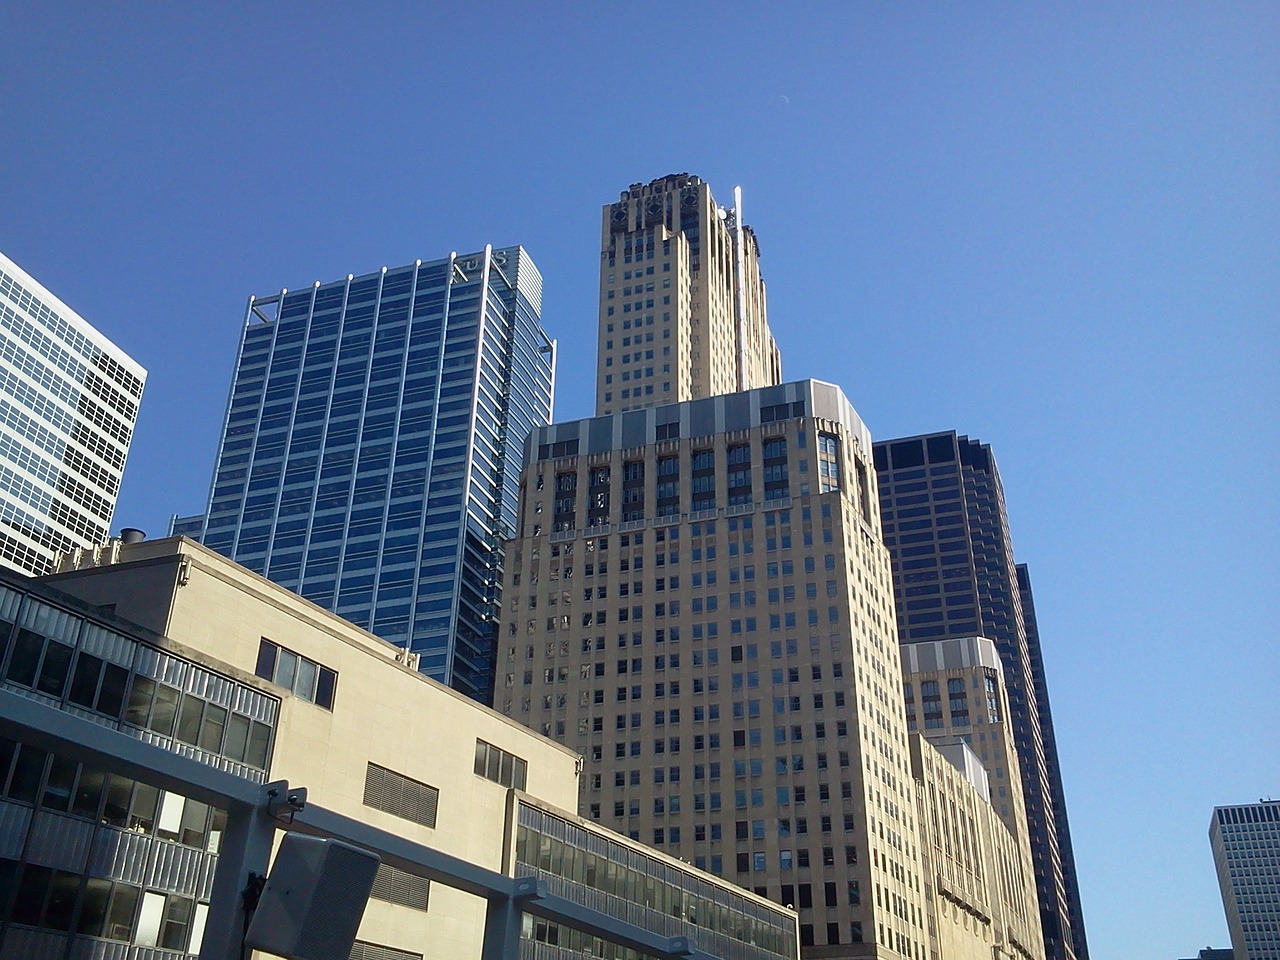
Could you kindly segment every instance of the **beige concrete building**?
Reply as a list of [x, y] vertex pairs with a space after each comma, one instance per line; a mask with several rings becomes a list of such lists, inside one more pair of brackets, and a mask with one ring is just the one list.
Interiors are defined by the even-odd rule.
[[1027, 841], [1012, 834], [991, 805], [987, 771], [965, 741], [958, 737], [941, 737], [931, 741], [913, 733], [910, 743], [914, 776], [917, 781], [922, 858], [926, 872], [926, 889], [932, 896], [930, 927], [931, 957], [948, 960], [1038, 960], [1044, 956], [1035, 886]]
[[[983, 943], [1013, 944], [1014, 956], [1041, 957], [1044, 952], [1033, 865], [1019, 763], [1010, 726], [1010, 711], [1005, 675], [994, 643], [984, 637], [902, 643], [901, 652], [908, 729], [932, 745], [969, 781], [980, 796], [963, 800], [971, 809], [986, 808], [973, 815], [984, 824], [989, 812], [999, 819], [999, 829], [983, 827], [975, 836], [981, 841], [974, 856], [985, 863], [988, 877], [992, 862], [999, 870], [1000, 886], [987, 885], [986, 929], [980, 923], [971, 927], [962, 914], [948, 908], [946, 863], [936, 852], [929, 865], [936, 880], [939, 916], [955, 919], [970, 934], [980, 934]], [[931, 752], [923, 746], [913, 756], [916, 778], [927, 785], [920, 802], [937, 803], [938, 789], [958, 789], [949, 771], [928, 760]], [[947, 777], [945, 784], [929, 773], [939, 770]], [[938, 814], [932, 816], [935, 845]], [[954, 956], [955, 944], [941, 955]], [[1002, 924], [1013, 932], [1002, 934]]]
[[509, 544], [495, 705], [585, 756], [579, 809], [584, 815], [798, 910], [806, 957], [928, 957], [927, 896], [922, 866], [887, 554], [881, 542], [869, 433], [838, 387], [807, 381], [543, 428], [531, 437], [522, 484], [519, 536]]
[[994, 643], [984, 637], [901, 644], [908, 729], [930, 739], [958, 737], [966, 741], [986, 769], [991, 785], [991, 803], [1011, 832], [1029, 843], [1020, 767], [1012, 733], [1005, 675]]
[[[989, 641], [978, 639], [898, 648], [866, 428], [836, 386], [806, 381], [543, 428], [531, 437], [522, 484], [519, 536], [509, 544], [496, 706], [584, 755], [580, 813], [798, 910], [805, 957], [1042, 958], [1029, 853], [1005, 726], [1008, 709], [999, 662]], [[910, 745], [916, 723], [932, 735], [979, 733], [982, 759], [961, 741]], [[1022, 833], [1006, 829], [985, 785], [989, 766], [1008, 815]], [[899, 692], [924, 686], [929, 694], [918, 713], [903, 710]], [[964, 809], [964, 843], [936, 825]], [[935, 711], [935, 687], [949, 692], [948, 712]], [[960, 701], [975, 704], [969, 720]]]
[[[79, 599], [84, 609], [137, 625], [147, 650], [164, 650], [168, 665], [132, 685], [120, 728], [171, 749], [227, 766], [219, 753], [226, 724], [214, 723], [206, 743], [211, 707], [182, 690], [196, 674], [223, 678], [196, 682], [201, 697], [245, 687], [270, 704], [255, 774], [259, 780], [283, 779], [309, 790], [309, 801], [509, 876], [538, 873], [553, 880], [556, 892], [670, 936], [693, 933], [704, 951], [763, 960], [797, 956], [795, 915], [769, 902], [576, 817], [580, 763], [579, 754], [427, 678], [399, 660], [404, 652], [188, 539], [170, 538], [82, 552], [38, 585]], [[480, 899], [384, 866], [364, 918], [353, 957], [380, 960], [478, 957], [486, 907]], [[527, 917], [524, 956], [553, 956], [556, 944], [623, 956], [619, 951]], [[185, 903], [207, 896], [214, 846], [205, 850]], [[171, 937], [171, 957], [199, 947], [193, 933]], [[98, 937], [131, 939], [138, 924], [97, 931]], [[173, 709], [132, 707], [138, 689]], [[40, 868], [14, 862], [23, 885]], [[39, 691], [57, 698], [41, 677]], [[0, 935], [10, 919], [0, 915]]]
[[781, 358], [767, 321], [765, 290], [759, 267], [759, 245], [751, 228], [743, 224], [740, 189], [730, 209], [717, 205], [707, 184], [694, 175], [674, 174], [643, 184], [633, 184], [603, 210], [596, 412], [600, 415], [781, 384]]

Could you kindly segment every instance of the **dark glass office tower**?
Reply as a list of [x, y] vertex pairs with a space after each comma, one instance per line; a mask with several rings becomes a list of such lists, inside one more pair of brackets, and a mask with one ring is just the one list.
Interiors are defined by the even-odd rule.
[[1023, 780], [1024, 799], [1048, 960], [1087, 960], [1088, 955], [1039, 640], [1026, 570], [1015, 565], [1001, 480], [989, 445], [949, 432], [875, 443], [874, 448], [885, 542], [891, 552], [900, 642], [904, 643], [981, 636], [995, 641], [1004, 667], [1015, 739]]
[[1048, 801], [1051, 807], [1072, 938], [1076, 957], [1085, 960], [1088, 956], [1083, 914], [1052, 717], [1029, 574], [1026, 563], [1015, 566], [1026, 636], [1030, 668], [1038, 707], [1039, 721], [1049, 792]]
[[419, 656], [419, 669], [486, 704], [492, 697], [503, 540], [514, 532], [524, 441], [531, 430], [551, 420], [555, 348], [540, 325], [541, 277], [524, 249], [513, 247], [416, 264], [250, 300], [202, 536], [204, 544]]

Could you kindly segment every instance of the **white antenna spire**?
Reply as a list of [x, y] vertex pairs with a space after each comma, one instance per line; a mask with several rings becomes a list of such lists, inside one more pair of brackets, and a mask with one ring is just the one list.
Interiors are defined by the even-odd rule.
[[734, 186], [734, 195], [734, 296], [737, 350], [737, 390], [742, 391], [747, 390], [747, 360], [746, 325], [744, 244], [742, 237], [743, 226], [742, 201], [742, 191], [740, 186]]

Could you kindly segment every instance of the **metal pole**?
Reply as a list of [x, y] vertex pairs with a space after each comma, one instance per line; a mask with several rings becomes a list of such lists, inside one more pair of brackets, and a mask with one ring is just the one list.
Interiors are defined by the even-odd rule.
[[481, 960], [516, 960], [519, 956], [523, 914], [519, 904], [514, 898], [499, 893], [488, 897], [481, 955]]

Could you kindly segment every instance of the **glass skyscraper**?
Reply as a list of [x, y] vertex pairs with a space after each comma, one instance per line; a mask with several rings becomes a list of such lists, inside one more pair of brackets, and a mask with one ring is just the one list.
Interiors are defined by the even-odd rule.
[[874, 450], [885, 542], [891, 552], [899, 637], [901, 644], [982, 636], [995, 642], [1005, 674], [1039, 900], [1047, 960], [1087, 960], [1088, 952], [1047, 689], [1027, 569], [1015, 564], [1002, 484], [990, 446], [952, 431], [875, 443]]
[[0, 253], [0, 563], [33, 577], [51, 572], [55, 552], [97, 546], [107, 539], [147, 373], [144, 369], [4, 255]]
[[201, 538], [209, 547], [419, 656], [419, 669], [485, 704], [492, 698], [502, 544], [516, 526], [517, 492], [525, 439], [533, 428], [550, 422], [556, 347], [540, 326], [541, 276], [522, 247], [479, 251], [250, 300]]

